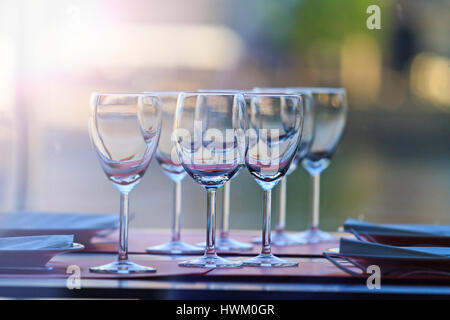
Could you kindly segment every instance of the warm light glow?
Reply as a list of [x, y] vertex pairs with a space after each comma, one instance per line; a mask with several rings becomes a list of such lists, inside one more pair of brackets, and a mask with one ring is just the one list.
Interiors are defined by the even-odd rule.
[[115, 70], [135, 68], [188, 68], [204, 70], [223, 70], [234, 66], [240, 58], [243, 48], [241, 39], [235, 32], [225, 26], [195, 24], [189, 25], [114, 25], [102, 26], [82, 23], [77, 25], [69, 24], [59, 29], [51, 28], [40, 31], [33, 40], [32, 59], [38, 69], [68, 69], [81, 67], [84, 71], [88, 68], [100, 69], [107, 72], [111, 67]]
[[352, 35], [347, 38], [341, 48], [341, 79], [343, 87], [347, 88], [352, 95], [352, 100], [359, 104], [367, 106], [376, 101], [379, 92], [381, 79], [381, 56], [380, 49], [376, 41], [372, 38], [366, 35]]
[[421, 53], [414, 58], [411, 68], [410, 84], [412, 92], [418, 96], [445, 108], [450, 108], [450, 59], [429, 53]]
[[10, 39], [7, 37], [0, 35], [0, 113], [6, 110], [10, 110], [10, 106], [12, 102], [13, 96], [12, 97], [13, 92], [14, 66], [14, 53], [13, 46]]

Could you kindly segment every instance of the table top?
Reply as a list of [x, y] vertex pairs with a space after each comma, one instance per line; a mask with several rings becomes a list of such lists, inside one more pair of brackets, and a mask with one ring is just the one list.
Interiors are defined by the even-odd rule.
[[[88, 272], [88, 267], [94, 265], [115, 260], [116, 255], [111, 253], [101, 253], [83, 252], [66, 254], [55, 257], [50, 263], [55, 269], [62, 268], [60, 276], [50, 275], [0, 274], [0, 297], [53, 298], [133, 298], [156, 299], [323, 299], [335, 299], [400, 298], [416, 297], [425, 298], [450, 298], [450, 281], [442, 278], [409, 280], [405, 279], [381, 279], [381, 289], [369, 289], [364, 278], [353, 277], [342, 271], [318, 253], [317, 256], [303, 255], [296, 256], [288, 255], [284, 259], [300, 262], [297, 268], [260, 268], [220, 269], [208, 270], [197, 268], [180, 268], [176, 262], [192, 258], [194, 256], [179, 256], [173, 257], [161, 255], [131, 254], [130, 260], [146, 265], [153, 265], [162, 270], [178, 270], [174, 273], [168, 272], [134, 277], [118, 278], [105, 275], [98, 276]], [[69, 274], [65, 273], [67, 266], [77, 264], [81, 268], [80, 281], [80, 289], [71, 289]], [[230, 255], [230, 260], [243, 260], [249, 256]]]

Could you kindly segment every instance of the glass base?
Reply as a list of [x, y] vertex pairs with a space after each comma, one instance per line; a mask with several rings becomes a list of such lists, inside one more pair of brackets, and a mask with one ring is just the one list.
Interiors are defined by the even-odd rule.
[[239, 262], [234, 262], [220, 257], [216, 255], [204, 255], [204, 256], [200, 258], [179, 263], [179, 266], [184, 267], [191, 267], [212, 268], [232, 268], [241, 267], [243, 263]]
[[276, 257], [272, 254], [261, 254], [256, 257], [243, 261], [243, 265], [245, 266], [258, 267], [293, 267], [298, 266], [298, 262], [292, 262], [282, 259]]
[[147, 267], [139, 265], [127, 260], [123, 261], [117, 261], [104, 265], [95, 267], [91, 267], [89, 270], [92, 272], [101, 273], [109, 273], [124, 274], [145, 273], [156, 272], [156, 269], [151, 267]]
[[[306, 243], [292, 235], [287, 234], [285, 231], [281, 231], [283, 232], [273, 232], [271, 235], [271, 245], [282, 246], [288, 246], [302, 244]], [[261, 237], [257, 237], [252, 240], [252, 243], [262, 244], [262, 241]]]
[[336, 240], [336, 238], [332, 235], [319, 229], [315, 228], [310, 228], [310, 229], [300, 233], [294, 236], [297, 241], [301, 241], [304, 243], [315, 243], [332, 242]]
[[254, 237], [251, 241], [252, 243], [256, 244], [260, 244], [262, 243], [262, 239], [260, 235], [259, 237]]
[[159, 254], [201, 254], [205, 251], [202, 248], [182, 242], [183, 241], [172, 241], [167, 243], [150, 247], [146, 249], [146, 252], [150, 253]]
[[288, 246], [295, 245], [303, 243], [298, 241], [292, 236], [288, 234], [284, 231], [279, 231], [281, 232], [276, 232], [272, 234], [271, 239], [271, 243], [272, 245], [281, 246]]
[[[215, 246], [216, 250], [225, 251], [243, 251], [250, 250], [254, 247], [250, 244], [249, 244], [235, 240], [228, 238], [218, 237], [215, 242]], [[205, 242], [199, 244], [197, 245], [203, 248], [205, 247]]]

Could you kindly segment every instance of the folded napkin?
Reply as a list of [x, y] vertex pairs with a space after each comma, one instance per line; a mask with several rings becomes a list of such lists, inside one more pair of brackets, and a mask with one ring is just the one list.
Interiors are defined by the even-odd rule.
[[408, 224], [377, 224], [361, 221], [354, 219], [347, 219], [344, 224], [344, 230], [347, 232], [355, 231], [359, 233], [364, 233], [389, 236], [408, 236], [412, 237], [416, 236], [418, 237], [422, 236], [433, 237], [450, 237], [450, 225], [430, 225]]
[[118, 216], [110, 214], [59, 213], [28, 212], [19, 212], [15, 213], [6, 213], [0, 215], [0, 229], [21, 229], [31, 230], [36, 229], [47, 230], [52, 229], [57, 230], [72, 229], [109, 229], [116, 228], [118, 224]]
[[61, 249], [68, 248], [72, 247], [73, 243], [73, 235], [51, 235], [47, 236], [37, 236], [15, 237], [6, 237], [0, 238], [0, 251], [10, 251], [33, 250], [38, 250]]
[[416, 258], [425, 259], [429, 258], [444, 259], [450, 259], [450, 247], [399, 247], [363, 241], [341, 238], [340, 243], [339, 253], [345, 256], [380, 258], [389, 258], [393, 259]]

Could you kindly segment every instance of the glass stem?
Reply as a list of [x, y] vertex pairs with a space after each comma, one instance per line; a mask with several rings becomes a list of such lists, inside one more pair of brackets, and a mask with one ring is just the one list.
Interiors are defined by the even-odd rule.
[[223, 206], [221, 231], [220, 235], [222, 239], [228, 238], [229, 232], [229, 226], [230, 206], [230, 183], [232, 182], [226, 182], [224, 186], [223, 193]]
[[312, 223], [311, 228], [314, 229], [318, 229], [319, 227], [319, 216], [320, 196], [320, 174], [314, 174], [316, 175], [312, 175], [313, 194], [312, 213]]
[[129, 197], [128, 193], [121, 192], [120, 197], [120, 222], [119, 220], [120, 225], [119, 230], [119, 240], [118, 261], [124, 261], [128, 260], [128, 236], [129, 202]]
[[207, 227], [206, 242], [205, 255], [212, 256], [216, 256], [215, 241], [215, 220], [216, 202], [215, 204], [216, 196], [216, 190], [210, 188], [207, 192]]
[[264, 190], [264, 195], [263, 216], [263, 220], [262, 243], [262, 249], [261, 254], [264, 255], [270, 255], [271, 253], [270, 236], [271, 238], [270, 230], [271, 232], [271, 190]]
[[174, 185], [174, 194], [173, 215], [172, 236], [172, 241], [175, 242], [180, 241], [181, 216], [181, 181], [177, 181]]
[[280, 233], [284, 232], [285, 228], [286, 218], [286, 200], [287, 178], [285, 175], [280, 182], [279, 191], [278, 215], [278, 222], [276, 228], [276, 232]]

